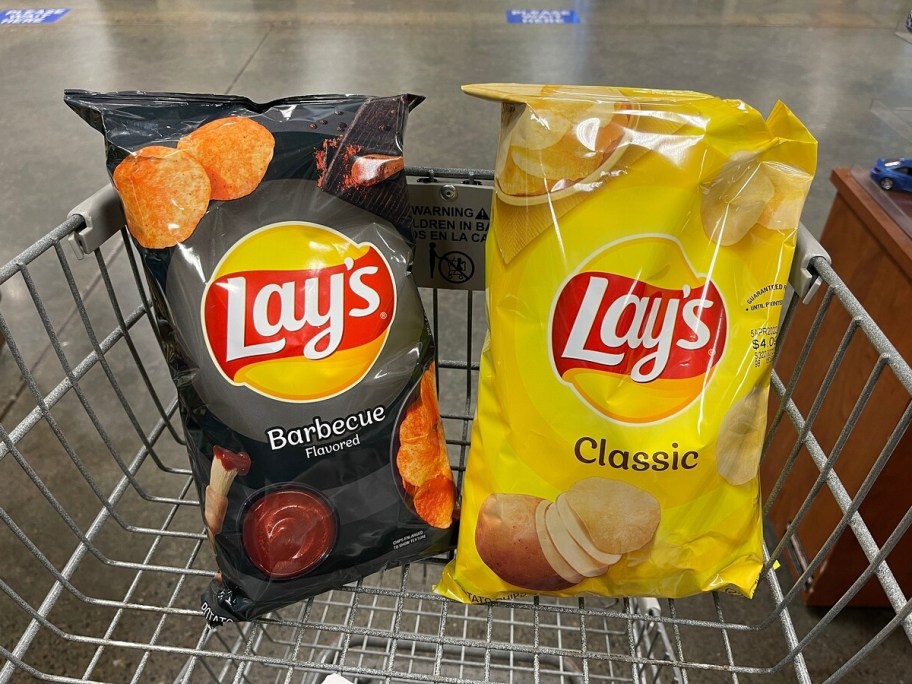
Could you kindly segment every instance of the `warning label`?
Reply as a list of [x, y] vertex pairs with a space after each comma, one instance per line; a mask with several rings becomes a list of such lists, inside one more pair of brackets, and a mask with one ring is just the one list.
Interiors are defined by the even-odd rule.
[[413, 273], [419, 287], [434, 287], [446, 289], [484, 290], [484, 244], [487, 238], [490, 221], [491, 186], [437, 183], [414, 183], [409, 186], [413, 215], [413, 229], [416, 245]]

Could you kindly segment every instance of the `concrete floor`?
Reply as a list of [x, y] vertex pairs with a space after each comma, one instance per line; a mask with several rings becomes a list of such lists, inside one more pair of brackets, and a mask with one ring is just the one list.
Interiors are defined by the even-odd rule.
[[[912, 45], [901, 24], [909, 5], [892, 0], [758, 2], [742, 0], [559, 3], [577, 9], [582, 23], [574, 26], [518, 26], [505, 23], [504, 11], [518, 6], [504, 0], [333, 2], [233, 0], [207, 4], [183, 0], [71, 0], [71, 12], [53, 25], [0, 27], [0, 264], [5, 263], [58, 224], [72, 207], [107, 181], [101, 139], [62, 104], [63, 88], [167, 90], [242, 94], [257, 100], [314, 92], [419, 93], [428, 98], [410, 118], [407, 142], [407, 164], [491, 168], [499, 118], [495, 105], [460, 94], [461, 83], [496, 81], [588, 83], [699, 90], [746, 101], [764, 112], [783, 99], [820, 140], [820, 163], [804, 215], [805, 225], [819, 234], [834, 194], [827, 177], [834, 166], [868, 166], [879, 156], [909, 154], [912, 141]], [[105, 442], [72, 392], [53, 411], [83, 465], [106, 494], [121, 474], [111, 464], [111, 448], [128, 462], [142, 443], [101, 368], [95, 367], [81, 384], [108, 438]], [[112, 620], [120, 620], [111, 637], [126, 641], [156, 638], [159, 616], [132, 609], [119, 619], [114, 609], [95, 600], [122, 600], [136, 572], [130, 567], [110, 569], [90, 557], [73, 582], [94, 604], [64, 596], [50, 618], [73, 633], [101, 636]], [[58, 568], [68, 559], [74, 538], [12, 457], [0, 457], [0, 506]], [[19, 446], [77, 524], [85, 529], [101, 507], [44, 420]], [[49, 344], [23, 277], [17, 276], [1, 286], [2, 310], [40, 390], [47, 392], [64, 377], [63, 363]], [[30, 273], [62, 342], [60, 354], [74, 364], [92, 350], [53, 251], [31, 264]], [[208, 549], [196, 556], [198, 513], [183, 505], [170, 527], [192, 535], [168, 540], [147, 559], [136, 535], [105, 529], [98, 544], [121, 559], [164, 565], [188, 562], [201, 579], [208, 571]], [[817, 644], [811, 663], [815, 681], [830, 672], [889, 621], [891, 611], [845, 611]], [[47, 570], [31, 557], [7, 525], [0, 525], [0, 578], [28, 603], [37, 607], [51, 583]], [[897, 632], [844, 681], [896, 683], [912, 681], [912, 646]], [[142, 664], [142, 681], [171, 681], [184, 660], [164, 653], [147, 658], [125, 648], [126, 655], [102, 656], [93, 678], [128, 682]], [[95, 261], [69, 262], [95, 329], [104, 335], [117, 322]], [[25, 660], [40, 669], [79, 678], [87, 668], [86, 650], [43, 634]], [[157, 413], [127, 348], [119, 344], [109, 361], [138, 417], [141, 433], [152, 429]], [[9, 430], [36, 404], [8, 353], [0, 354], [0, 423]], [[193, 608], [196, 589], [180, 575], [138, 579], [131, 601]], [[787, 652], [775, 624], [772, 631], [734, 640], [738, 664], [772, 666]], [[164, 366], [147, 324], [140, 320], [133, 337], [160, 395], [171, 397]], [[111, 246], [104, 251], [122, 308], [128, 312], [139, 304], [124, 251]], [[25, 610], [0, 591], [0, 648], [12, 649], [28, 621]], [[151, 495], [179, 496], [184, 477], [144, 465], [137, 480]], [[724, 598], [726, 617], [756, 625], [775, 605], [768, 594], [752, 603]], [[165, 510], [167, 502], [148, 502], [130, 491], [115, 511], [139, 526], [149, 525], [148, 509]], [[193, 616], [176, 616], [167, 624], [168, 642], [193, 647], [199, 624]], [[696, 632], [683, 638], [695, 658], [725, 663], [721, 642], [705, 647]], [[182, 448], [166, 436], [156, 448], [164, 463], [183, 467]], [[822, 614], [793, 607], [799, 633], [807, 632]], [[715, 619], [712, 604], [691, 604], [681, 609], [701, 619]], [[795, 681], [787, 668], [773, 676], [743, 675], [739, 681]], [[731, 675], [695, 671], [689, 681], [732, 681]], [[464, 305], [442, 298], [449, 316], [465, 319]], [[442, 335], [441, 346], [458, 352], [465, 338]]]

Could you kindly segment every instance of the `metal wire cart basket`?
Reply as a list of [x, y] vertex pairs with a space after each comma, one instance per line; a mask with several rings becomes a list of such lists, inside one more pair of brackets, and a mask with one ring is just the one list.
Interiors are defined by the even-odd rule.
[[[788, 441], [782, 473], [766, 496], [764, 512], [769, 514], [796, 467], [814, 467], [812, 482], [785, 528], [767, 525], [767, 564], [754, 600], [716, 594], [675, 601], [643, 599], [516, 600], [477, 606], [455, 604], [430, 593], [445, 558], [391, 570], [271, 614], [257, 622], [207, 629], [199, 612], [199, 595], [214, 571], [182, 442], [173, 387], [155, 338], [148, 295], [114, 195], [108, 189], [0, 270], [0, 330], [8, 346], [0, 355], [0, 386], [5, 387], [0, 431], [0, 681], [147, 681], [322, 682], [333, 672], [356, 682], [617, 682], [876, 681], [862, 675], [865, 658], [885, 642], [908, 656], [912, 630], [912, 604], [890, 566], [890, 555], [912, 524], [912, 507], [884, 533], [868, 526], [863, 505], [912, 419], [912, 371], [834, 271], [821, 247], [803, 229], [779, 332], [780, 350], [798, 309], [815, 307], [812, 326], [794, 333], [798, 359], [786, 369], [778, 358], [764, 459], [777, 439]], [[485, 311], [480, 291], [423, 290], [439, 344], [441, 397], [453, 468], [460, 484], [468, 448]], [[885, 382], [892, 393], [903, 393], [904, 411], [882, 443], [869, 443], [873, 466], [862, 482], [844, 482], [838, 461], [869, 401]], [[852, 369], [863, 376], [843, 430], [832, 446], [819, 441], [812, 428], [849, 348], [856, 344], [870, 349], [873, 367]], [[848, 539], [861, 548], [866, 562], [849, 587], [830, 609], [807, 610], [800, 599], [836, 544]], [[464, 188], [490, 193], [488, 172], [412, 170], [414, 189], [450, 202]], [[875, 625], [854, 641], [830, 638], [863, 587], [880, 586], [891, 607], [880, 611]], [[804, 554], [794, 535], [808, 512], [823, 501], [839, 510], [818, 552]], [[833, 357], [825, 378], [805, 377], [801, 372], [807, 357], [826, 353]], [[837, 348], [824, 344], [817, 331], [836, 320], [843, 336]]]

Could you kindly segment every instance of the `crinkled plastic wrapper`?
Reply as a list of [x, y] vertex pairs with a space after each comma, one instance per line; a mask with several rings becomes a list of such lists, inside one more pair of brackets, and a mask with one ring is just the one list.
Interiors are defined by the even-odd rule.
[[437, 592], [464, 602], [480, 602], [526, 593], [676, 597], [717, 590], [752, 596], [763, 562], [758, 466], [766, 424], [771, 367], [800, 214], [816, 165], [816, 141], [781, 102], [766, 119], [746, 104], [695, 93], [609, 88], [491, 84], [464, 87], [467, 93], [503, 102], [491, 231], [485, 248], [489, 337], [481, 360], [479, 398], [463, 492], [461, 528], [455, 560], [448, 564]]
[[178, 392], [179, 407], [206, 534], [221, 569], [202, 597], [202, 611], [212, 624], [249, 619], [387, 567], [453, 548], [455, 493], [437, 401], [433, 343], [411, 269], [413, 246], [401, 143], [408, 113], [420, 97], [302, 96], [261, 104], [234, 96], [67, 91], [65, 102], [106, 138], [107, 164], [147, 275], [160, 341]]

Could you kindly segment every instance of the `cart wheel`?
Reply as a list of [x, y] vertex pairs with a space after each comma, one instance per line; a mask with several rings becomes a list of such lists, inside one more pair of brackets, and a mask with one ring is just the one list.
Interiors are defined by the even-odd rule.
[[883, 178], [879, 183], [881, 187], [885, 190], [889, 190], [893, 188], [894, 183], [892, 179], [887, 178]]

